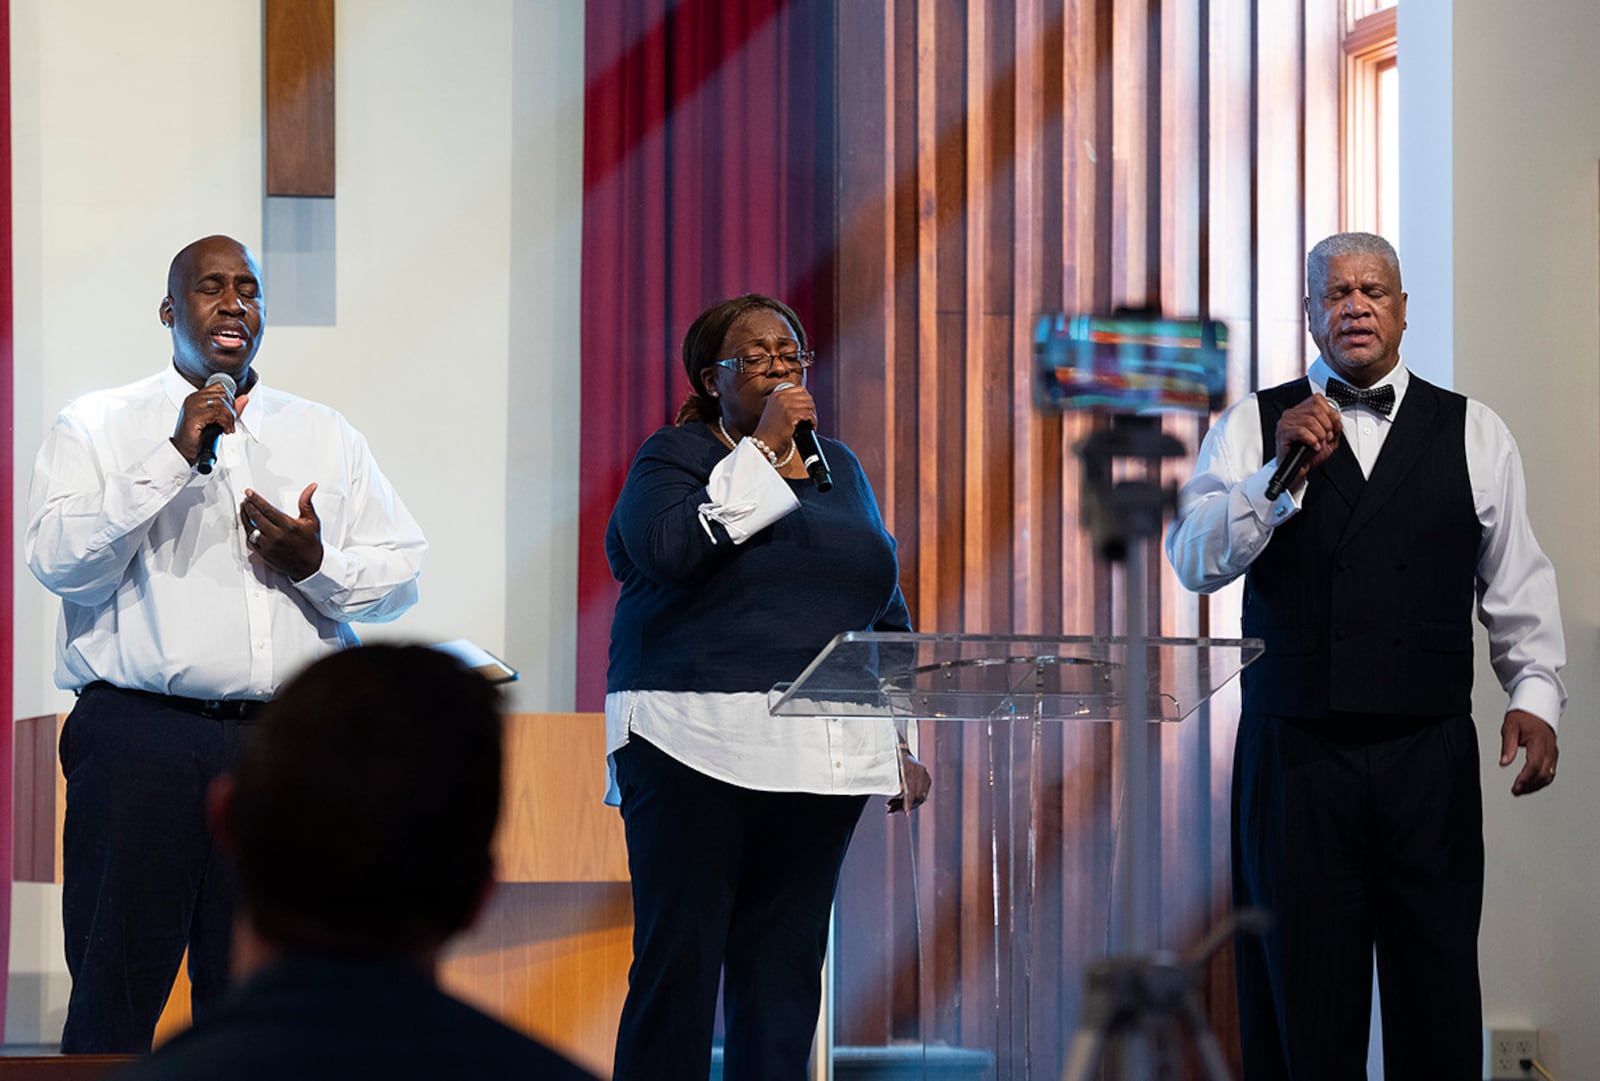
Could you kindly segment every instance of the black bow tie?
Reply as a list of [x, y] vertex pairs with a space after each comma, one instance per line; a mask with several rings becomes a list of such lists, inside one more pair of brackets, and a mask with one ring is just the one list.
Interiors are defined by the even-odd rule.
[[1395, 392], [1392, 385], [1364, 389], [1353, 387], [1337, 380], [1329, 379], [1326, 388], [1326, 397], [1342, 408], [1346, 408], [1352, 405], [1363, 405], [1386, 416], [1391, 413], [1395, 403]]

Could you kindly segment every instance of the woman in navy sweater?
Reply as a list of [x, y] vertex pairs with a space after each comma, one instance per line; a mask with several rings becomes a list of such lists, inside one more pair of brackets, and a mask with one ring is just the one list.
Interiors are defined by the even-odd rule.
[[693, 391], [673, 426], [656, 431], [639, 450], [609, 523], [606, 540], [609, 565], [622, 587], [612, 626], [606, 705], [609, 761], [625, 824], [635, 913], [634, 958], [615, 1051], [615, 1081], [706, 1079], [710, 1064], [719, 973], [724, 975], [724, 1078], [728, 1081], [802, 1079], [817, 1019], [829, 913], [846, 847], [869, 794], [895, 795], [890, 807], [915, 807], [927, 796], [929, 778], [886, 722], [771, 717], [766, 693], [776, 683], [794, 680], [834, 635], [847, 630], [908, 631], [895, 553], [867, 479], [847, 446], [819, 436], [835, 482], [827, 493], [814, 488], [793, 445], [795, 426], [817, 418], [804, 376], [814, 358], [796, 313], [775, 299], [747, 294], [702, 312], [686, 333], [682, 358]]

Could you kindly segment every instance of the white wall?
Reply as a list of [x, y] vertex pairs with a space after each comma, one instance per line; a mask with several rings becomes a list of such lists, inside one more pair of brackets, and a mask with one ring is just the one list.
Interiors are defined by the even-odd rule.
[[1455, 386], [1453, 304], [1454, 205], [1451, 142], [1453, 45], [1450, 0], [1419, 0], [1399, 5], [1397, 33], [1402, 44], [1399, 67], [1401, 203], [1400, 216], [1406, 235], [1401, 253], [1404, 283], [1408, 295], [1407, 320], [1403, 352], [1408, 368], [1446, 388]]
[[518, 0], [513, 20], [511, 210], [509, 358], [513, 377], [505, 393], [508, 416], [505, 483], [506, 543], [502, 573], [506, 589], [504, 656], [523, 669], [515, 705], [524, 712], [571, 711], [575, 705], [576, 601], [579, 489], [580, 284], [584, 35], [583, 0]]
[[[1494, 765], [1504, 700], [1485, 661], [1480, 666], [1475, 704], [1483, 747], [1488, 874], [1481, 944], [1486, 1023], [1530, 1022], [1545, 1031], [1544, 1059], [1557, 1077], [1600, 1077], [1600, 820], [1593, 796], [1600, 771], [1600, 633], [1600, 370], [1600, 65], [1600, 7], [1591, 0], [1543, 0], [1518, 5], [1486, 0], [1404, 0], [1401, 6], [1402, 216], [1407, 223], [1406, 282], [1412, 298], [1407, 347], [1435, 327], [1417, 316], [1419, 296], [1449, 297], [1455, 388], [1492, 406], [1514, 431], [1524, 456], [1533, 524], [1558, 573], [1569, 657], [1564, 676], [1570, 698], [1561, 730], [1560, 776], [1550, 791], [1516, 801], [1508, 794], [1512, 775]], [[1418, 250], [1423, 241], [1412, 224], [1442, 199], [1449, 208], [1453, 246], [1446, 261]], [[1450, 110], [1443, 119], [1425, 106], [1442, 79]], [[1448, 29], [1446, 50], [1426, 39], [1442, 25]]]
[[[337, 323], [323, 328], [273, 325], [271, 263], [266, 268], [268, 330], [255, 366], [271, 383], [339, 407], [360, 428], [431, 541], [419, 606], [397, 623], [364, 631], [364, 637], [471, 638], [523, 669], [513, 708], [531, 711], [571, 709], [575, 623], [583, 0], [339, 0], [337, 7]], [[19, 550], [32, 455], [56, 409], [79, 393], [136, 379], [168, 363], [171, 340], [155, 318], [171, 255], [193, 237], [223, 231], [258, 249], [262, 236], [260, 6], [180, 0], [11, 0], [16, 339], [16, 538]], [[68, 708], [50, 680], [56, 605], [21, 566], [16, 567], [15, 717]], [[20, 885], [11, 939], [17, 965], [41, 964], [33, 945], [59, 934], [38, 922], [59, 909], [52, 887]], [[21, 986], [60, 990], [59, 972], [13, 973], [11, 1018], [38, 1017], [44, 1040], [60, 1019], [55, 1000], [18, 1007]], [[8, 1026], [8, 1040], [34, 1035]]]

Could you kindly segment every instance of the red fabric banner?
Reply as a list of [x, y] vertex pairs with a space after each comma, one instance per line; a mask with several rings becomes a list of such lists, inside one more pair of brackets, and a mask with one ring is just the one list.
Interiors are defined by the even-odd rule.
[[636, 448], [658, 426], [669, 423], [689, 389], [679, 354], [682, 333], [701, 310], [720, 299], [750, 291], [773, 295], [795, 307], [822, 358], [811, 386], [824, 414], [832, 392], [825, 368], [834, 319], [834, 18], [832, 4], [823, 0], [620, 0], [587, 11], [582, 268], [582, 387], [576, 708], [595, 711], [602, 707], [611, 612], [618, 592], [603, 553], [606, 523]]
[[5, 713], [0, 740], [0, 1034], [4, 1031], [13, 873], [13, 739], [15, 718], [10, 716], [13, 706], [13, 561], [12, 480], [14, 469], [13, 331], [12, 260], [11, 122], [9, 59], [9, 4], [0, 4], [0, 147], [0, 416], [5, 426], [0, 438], [0, 568], [0, 628], [0, 697]]

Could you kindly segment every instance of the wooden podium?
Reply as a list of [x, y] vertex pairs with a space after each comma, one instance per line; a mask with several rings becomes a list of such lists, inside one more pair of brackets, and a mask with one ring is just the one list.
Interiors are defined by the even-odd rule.
[[[601, 1076], [608, 1076], [631, 955], [632, 914], [622, 822], [615, 808], [604, 806], [604, 720], [601, 714], [521, 714], [507, 716], [505, 800], [497, 840], [498, 888], [479, 924], [452, 944], [441, 972], [441, 983], [453, 993], [566, 1054]], [[48, 715], [20, 720], [15, 725], [16, 801], [14, 874], [18, 881], [60, 882], [60, 840], [66, 790], [56, 750], [62, 716]], [[157, 1031], [158, 1044], [189, 1024], [188, 980], [182, 967]]]

